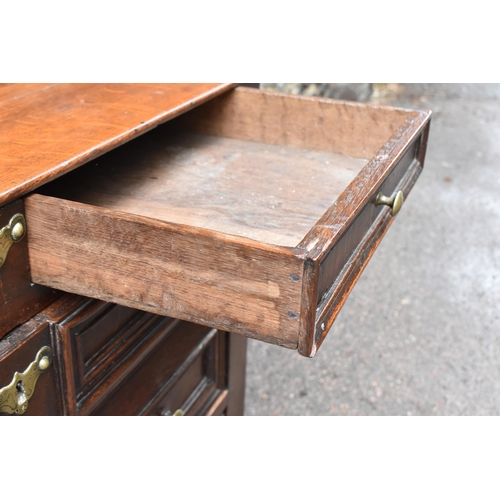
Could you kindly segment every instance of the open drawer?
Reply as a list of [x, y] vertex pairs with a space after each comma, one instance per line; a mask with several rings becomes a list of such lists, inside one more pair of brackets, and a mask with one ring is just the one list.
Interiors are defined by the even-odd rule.
[[291, 348], [306, 356], [314, 356], [347, 296], [392, 221], [401, 201], [409, 192], [422, 169], [431, 113], [236, 88], [112, 151], [49, 184], [25, 199], [29, 255], [33, 283], [198, 323]]

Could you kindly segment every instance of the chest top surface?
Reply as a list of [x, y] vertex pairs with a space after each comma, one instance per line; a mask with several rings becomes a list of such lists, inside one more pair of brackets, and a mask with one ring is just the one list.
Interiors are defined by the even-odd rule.
[[0, 205], [1, 206], [17, 198], [104, 153], [119, 146], [164, 122], [232, 88], [232, 84], [177, 84], [0, 84]]

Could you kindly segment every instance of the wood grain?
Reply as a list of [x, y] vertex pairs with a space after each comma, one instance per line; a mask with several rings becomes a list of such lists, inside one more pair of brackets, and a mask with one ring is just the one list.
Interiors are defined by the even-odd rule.
[[42, 84], [0, 84], [0, 105], [7, 101], [15, 99], [26, 96], [35, 92], [46, 89], [54, 85], [54, 84]]
[[382, 183], [407, 152], [416, 142], [423, 145], [421, 137], [423, 132], [430, 120], [431, 113], [426, 111], [409, 112], [403, 124], [390, 136], [386, 140], [383, 146], [361, 171], [355, 179], [308, 233], [298, 247], [306, 252], [307, 256], [315, 260], [323, 258], [331, 249], [335, 242], [352, 223], [364, 206], [372, 202]]
[[118, 146], [168, 120], [232, 88], [231, 84], [41, 84], [25, 84], [18, 87], [9, 85], [0, 88], [0, 202], [0, 206]]
[[174, 224], [35, 194], [26, 198], [26, 216], [30, 228], [29, 237], [31, 273], [35, 282], [50, 285], [59, 289], [177, 318], [199, 322], [205, 325], [266, 340], [286, 347], [297, 348], [302, 272], [302, 262], [289, 250], [262, 244], [249, 240], [202, 229]]
[[336, 153], [355, 158], [371, 158], [376, 155], [390, 137], [410, 118], [418, 116], [419, 112], [384, 106], [379, 106], [315, 97], [298, 96], [239, 87], [216, 98], [184, 116], [179, 120], [186, 129], [194, 132], [291, 147]]
[[[431, 113], [345, 103], [328, 99], [299, 98], [247, 89], [237, 89], [207, 103], [83, 167], [26, 199], [31, 269], [34, 282], [159, 314], [195, 322], [295, 349], [305, 356], [313, 356], [391, 220], [378, 224], [385, 209], [373, 205], [374, 196], [381, 188], [388, 197], [401, 179], [420, 171], [424, 156]], [[408, 192], [414, 180], [405, 187]]]
[[175, 123], [171, 127], [162, 127], [98, 159], [42, 189], [40, 193], [56, 196], [63, 194], [64, 198], [83, 203], [175, 223], [189, 225], [253, 239], [267, 244], [295, 247], [345, 189], [368, 161], [351, 158], [340, 154], [278, 146], [213, 136], [175, 132]]

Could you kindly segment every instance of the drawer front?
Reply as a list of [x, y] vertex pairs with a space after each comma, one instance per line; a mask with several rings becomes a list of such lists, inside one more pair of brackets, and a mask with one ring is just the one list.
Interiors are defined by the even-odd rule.
[[192, 353], [168, 381], [165, 389], [158, 397], [151, 401], [147, 409], [142, 413], [148, 415], [162, 415], [167, 416], [172, 415], [180, 410], [183, 415], [203, 415], [216, 413], [227, 405], [228, 393], [226, 381], [226, 333], [212, 330], [196, 352]]
[[33, 281], [59, 289], [235, 333], [298, 350], [301, 355], [314, 356], [348, 294], [393, 219], [388, 207], [375, 206], [374, 201], [379, 191], [388, 197], [400, 190], [407, 195], [422, 169], [431, 113], [261, 92], [253, 89], [235, 89], [64, 177], [26, 199], [30, 263]]
[[[386, 232], [395, 219], [389, 206], [375, 204], [376, 195], [365, 203], [363, 207], [341, 235], [335, 240], [330, 249], [319, 262], [319, 268], [317, 288], [317, 300], [315, 320], [315, 336], [308, 336], [301, 348], [308, 353], [316, 352], [330, 329], [337, 315], [361, 273]], [[420, 140], [417, 140], [408, 150], [387, 176], [376, 190], [376, 194], [381, 193], [389, 197], [394, 197], [400, 191], [406, 199], [422, 170], [422, 166], [418, 159]]]
[[69, 396], [67, 403], [69, 414], [87, 414], [104, 401], [141, 362], [153, 350], [178, 327], [178, 320], [91, 299], [74, 296], [73, 311], [55, 326], [62, 347], [67, 368], [65, 373]]
[[[57, 378], [57, 358], [51, 338], [49, 323], [44, 316], [40, 315], [11, 331], [5, 338], [0, 341], [0, 415], [62, 415], [62, 409]], [[51, 359], [51, 364], [47, 368], [42, 364], [48, 361], [43, 357]], [[14, 381], [16, 371], [18, 375]]]
[[[91, 413], [95, 415], [128, 415], [157, 414], [169, 410], [168, 404], [177, 404], [193, 411], [200, 406], [197, 403], [207, 399], [214, 391], [216, 383], [213, 374], [216, 369], [218, 357], [217, 348], [217, 331], [212, 329], [190, 323], [179, 322], [166, 338], [124, 379], [122, 383], [106, 400], [101, 406]], [[189, 402], [189, 395], [199, 387], [200, 393], [195, 402]], [[204, 383], [207, 387], [202, 387]]]
[[[381, 214], [390, 212], [389, 207], [382, 205], [376, 206], [372, 198], [362, 208], [359, 213], [333, 245], [331, 249], [320, 262], [318, 278], [318, 304], [319, 304], [355, 250], [370, 231], [370, 229]], [[423, 168], [416, 159], [417, 143], [414, 143], [383, 181], [376, 192], [382, 192], [387, 196], [391, 196], [401, 189], [406, 188], [404, 194], [409, 195], [410, 185], [406, 186], [410, 181], [412, 186]]]
[[[10, 237], [6, 235], [7, 231], [3, 231], [0, 241], [0, 261], [4, 261], [0, 268], [0, 339], [16, 326], [23, 323], [41, 310], [58, 296], [59, 292], [39, 285], [35, 285], [31, 282], [29, 265], [27, 240], [25, 236], [17, 242], [10, 244]], [[21, 199], [0, 209], [0, 233], [3, 227], [8, 227], [11, 220], [16, 214], [24, 214], [24, 204]]]

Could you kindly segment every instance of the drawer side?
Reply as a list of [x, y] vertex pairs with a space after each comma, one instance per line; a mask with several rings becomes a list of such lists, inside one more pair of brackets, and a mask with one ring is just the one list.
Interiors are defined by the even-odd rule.
[[291, 348], [297, 348], [303, 271], [303, 261], [287, 249], [269, 246], [215, 232], [183, 226], [39, 195], [32, 195], [26, 199], [26, 215], [29, 226], [28, 239], [32, 281], [58, 289], [163, 315], [196, 322]]

